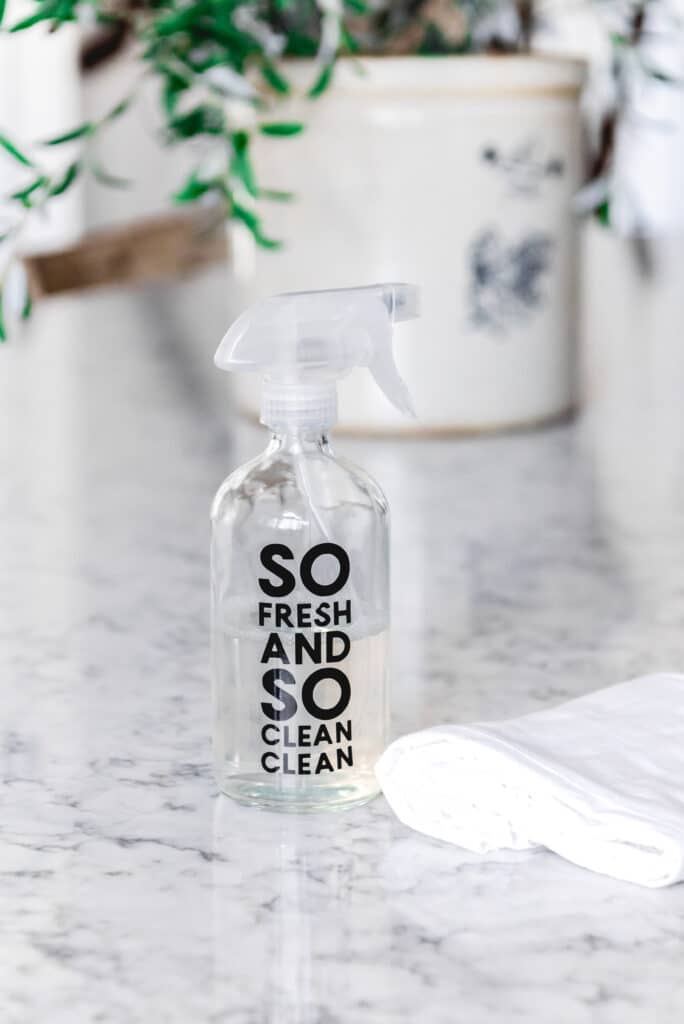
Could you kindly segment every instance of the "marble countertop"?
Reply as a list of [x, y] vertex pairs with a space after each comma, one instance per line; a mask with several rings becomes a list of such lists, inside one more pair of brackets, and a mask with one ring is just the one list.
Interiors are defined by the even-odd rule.
[[[2, 796], [0, 811], [0, 986], [3, 1024], [206, 1024], [679, 1024], [684, 1016], [684, 887], [652, 892], [588, 873], [544, 852], [515, 860], [479, 858], [408, 832], [381, 801], [340, 815], [290, 818], [244, 809], [217, 797], [210, 770], [207, 593], [208, 504], [226, 472], [262, 446], [258, 430], [231, 417], [222, 379], [209, 368], [212, 349], [228, 317], [218, 272], [184, 287], [61, 299], [42, 305], [27, 336], [0, 351], [0, 641]], [[683, 667], [684, 563], [683, 355], [654, 346], [633, 359], [609, 350], [594, 354], [588, 373], [590, 404], [580, 422], [542, 432], [468, 441], [338, 441], [338, 447], [379, 477], [394, 509], [393, 733], [444, 721], [494, 718], [523, 713], [646, 671]]]

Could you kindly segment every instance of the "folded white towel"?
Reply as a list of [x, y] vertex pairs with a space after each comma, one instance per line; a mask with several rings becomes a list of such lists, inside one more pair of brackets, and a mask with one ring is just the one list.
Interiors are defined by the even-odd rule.
[[419, 831], [479, 853], [500, 849], [545, 847], [585, 868], [651, 887], [667, 886], [684, 879], [684, 674], [654, 674], [619, 684], [554, 708], [500, 723], [439, 726], [406, 736], [389, 745], [375, 769], [388, 802], [402, 822]]

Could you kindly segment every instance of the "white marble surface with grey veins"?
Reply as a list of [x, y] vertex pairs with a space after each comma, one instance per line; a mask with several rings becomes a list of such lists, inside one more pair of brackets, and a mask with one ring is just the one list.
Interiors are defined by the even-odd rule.
[[[185, 287], [53, 301], [40, 307], [28, 335], [0, 351], [0, 706], [2, 777], [0, 816], [0, 998], [3, 1024], [417, 1024], [681, 1024], [684, 1014], [684, 887], [652, 892], [585, 872], [547, 854], [481, 859], [411, 833], [393, 818], [382, 800], [345, 814], [292, 819], [244, 809], [217, 798], [210, 771], [207, 597], [207, 510], [212, 492], [225, 474], [262, 444], [255, 428], [231, 420], [223, 380], [211, 371], [210, 354], [228, 315], [220, 273]], [[537, 709], [641, 672], [684, 667], [684, 563], [683, 354], [654, 343], [632, 359], [607, 347], [589, 359], [590, 408], [579, 423], [533, 434], [466, 441], [338, 441], [338, 447], [380, 477], [393, 507], [393, 733], [434, 723], [503, 717]]]

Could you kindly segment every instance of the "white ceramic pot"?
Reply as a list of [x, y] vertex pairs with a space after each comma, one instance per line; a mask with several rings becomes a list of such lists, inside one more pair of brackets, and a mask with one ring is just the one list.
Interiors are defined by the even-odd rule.
[[[268, 233], [287, 242], [284, 251], [257, 250], [239, 229], [233, 233], [234, 256], [231, 270], [240, 305], [276, 291], [343, 286], [386, 280], [414, 280], [423, 288], [423, 318], [402, 328], [396, 356], [416, 402], [420, 424], [405, 424], [379, 393], [367, 373], [356, 371], [341, 388], [341, 426], [360, 431], [480, 431], [543, 422], [568, 412], [575, 400], [574, 345], [575, 233], [570, 201], [581, 180], [582, 150], [578, 102], [584, 70], [579, 62], [543, 57], [403, 57], [340, 61], [332, 88], [316, 102], [293, 98], [277, 116], [306, 122], [306, 132], [287, 140], [262, 139], [256, 143], [255, 166], [262, 186], [294, 191], [296, 202], [269, 205], [263, 214]], [[313, 69], [305, 62], [289, 65], [290, 74], [303, 94], [311, 83]], [[241, 403], [253, 412], [258, 403], [256, 382], [243, 379], [238, 385]]]

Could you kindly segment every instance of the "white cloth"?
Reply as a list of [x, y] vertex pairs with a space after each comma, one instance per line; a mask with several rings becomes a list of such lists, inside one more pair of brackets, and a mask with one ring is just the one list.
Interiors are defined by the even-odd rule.
[[388, 802], [402, 822], [419, 831], [476, 852], [544, 847], [585, 868], [651, 887], [667, 886], [684, 879], [684, 674], [655, 674], [628, 681], [553, 708], [501, 723], [438, 726], [403, 737], [389, 746], [375, 770]]

